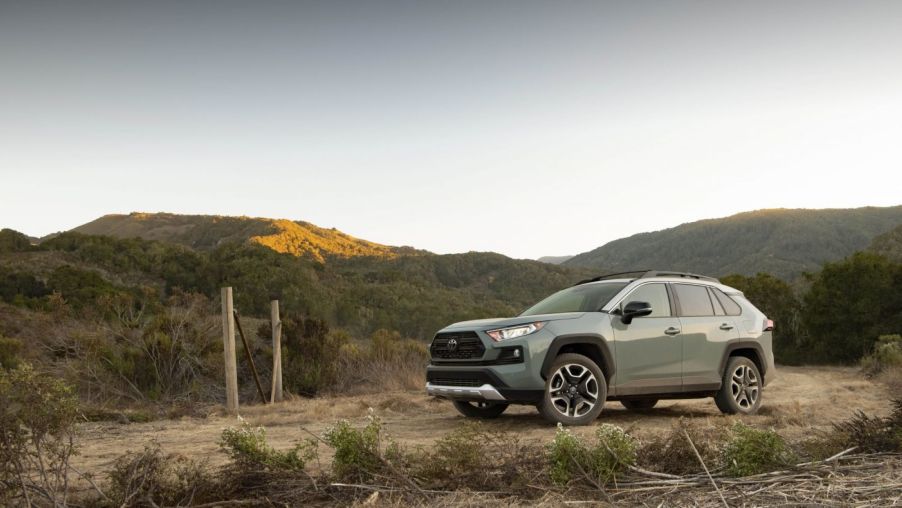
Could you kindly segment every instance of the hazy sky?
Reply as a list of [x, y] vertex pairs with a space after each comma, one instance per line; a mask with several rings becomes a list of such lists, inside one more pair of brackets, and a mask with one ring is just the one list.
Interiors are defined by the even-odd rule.
[[70, 228], [105, 214], [150, 211], [280, 217], [305, 220], [379, 242], [446, 252], [493, 250], [519, 258], [581, 252], [626, 235], [757, 208], [882, 206], [902, 204], [902, 1], [665, 2], [387, 1], [80, 1], [0, 0], [0, 224], [35, 236]]

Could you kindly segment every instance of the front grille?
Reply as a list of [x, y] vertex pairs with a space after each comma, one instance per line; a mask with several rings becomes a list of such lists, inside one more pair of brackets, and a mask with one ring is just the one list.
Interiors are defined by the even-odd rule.
[[[482, 357], [486, 349], [475, 332], [459, 332], [457, 333], [445, 333], [437, 334], [432, 343], [430, 350], [433, 359], [477, 359]], [[456, 342], [456, 347], [451, 341]]]
[[437, 378], [430, 380], [430, 383], [440, 386], [474, 387], [478, 387], [482, 386], [483, 382], [479, 380], [475, 379], [460, 379], [440, 378]]

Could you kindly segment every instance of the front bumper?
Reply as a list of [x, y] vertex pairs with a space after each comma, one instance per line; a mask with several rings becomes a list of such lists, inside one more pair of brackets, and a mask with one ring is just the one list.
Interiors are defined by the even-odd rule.
[[496, 401], [502, 401], [507, 400], [495, 387], [490, 384], [484, 384], [478, 387], [451, 386], [435, 384], [427, 382], [426, 386], [427, 394], [434, 396], [456, 399], [472, 400], [476, 399]]

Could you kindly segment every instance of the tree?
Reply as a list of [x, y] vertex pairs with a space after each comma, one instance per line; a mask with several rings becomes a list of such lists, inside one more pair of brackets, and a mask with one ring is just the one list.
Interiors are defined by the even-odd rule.
[[894, 263], [879, 255], [866, 252], [859, 252], [839, 262], [825, 264], [821, 272], [813, 277], [812, 286], [804, 298], [803, 321], [809, 334], [808, 345], [813, 360], [848, 363], [856, 361], [870, 351], [879, 335], [899, 332], [902, 327], [902, 265]]
[[775, 329], [773, 333], [775, 358], [778, 363], [798, 364], [806, 360], [802, 346], [803, 334], [800, 321], [801, 303], [790, 285], [784, 281], [766, 273], [759, 273], [753, 277], [738, 275], [732, 275], [721, 278], [721, 282], [742, 291], [747, 299], [762, 311], [769, 318], [775, 320]]

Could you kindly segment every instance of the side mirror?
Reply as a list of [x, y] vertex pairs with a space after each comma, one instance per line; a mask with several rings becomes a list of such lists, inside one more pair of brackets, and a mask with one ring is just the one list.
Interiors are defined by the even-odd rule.
[[628, 303], [624, 308], [623, 306], [621, 321], [625, 324], [630, 324], [633, 319], [637, 317], [649, 316], [653, 311], [653, 310], [649, 302], [633, 301]]

